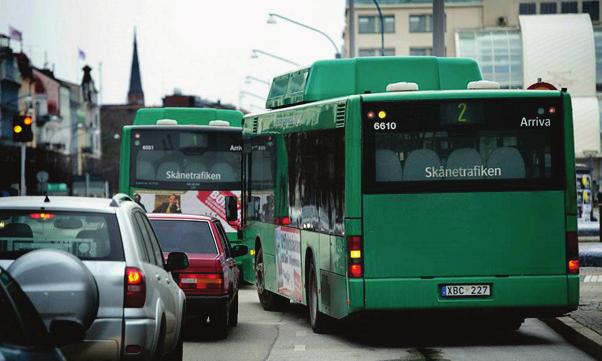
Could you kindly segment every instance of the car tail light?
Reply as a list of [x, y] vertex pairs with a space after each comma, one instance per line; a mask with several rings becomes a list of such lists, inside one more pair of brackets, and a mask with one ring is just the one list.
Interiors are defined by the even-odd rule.
[[139, 308], [144, 306], [146, 298], [145, 278], [141, 270], [135, 267], [126, 267], [125, 272], [125, 307], [134, 308]]
[[567, 273], [572, 274], [578, 274], [580, 266], [579, 262], [578, 241], [577, 232], [566, 232], [566, 255]]
[[178, 283], [181, 289], [185, 291], [193, 291], [194, 293], [211, 294], [223, 294], [223, 275], [219, 273], [180, 273]]
[[348, 271], [349, 277], [354, 278], [359, 278], [363, 277], [363, 261], [362, 238], [359, 236], [347, 236], [348, 262]]
[[49, 220], [55, 218], [56, 215], [52, 213], [40, 212], [36, 213], [32, 213], [30, 214], [30, 218], [38, 220]]

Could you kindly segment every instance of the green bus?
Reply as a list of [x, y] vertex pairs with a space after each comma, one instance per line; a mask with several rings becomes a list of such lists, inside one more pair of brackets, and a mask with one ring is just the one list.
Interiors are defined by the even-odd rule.
[[[119, 191], [131, 195], [149, 212], [198, 214], [215, 217], [221, 220], [233, 245], [238, 243], [236, 224], [230, 225], [225, 221], [224, 200], [227, 196], [240, 196], [241, 184], [241, 153], [242, 149], [241, 126], [243, 114], [236, 110], [197, 108], [144, 108], [137, 111], [133, 125], [124, 127], [122, 133]], [[246, 255], [237, 260], [242, 266], [242, 273], [253, 275], [251, 256]]]
[[423, 57], [381, 57], [318, 61], [309, 67], [273, 79], [265, 113], [246, 116], [243, 123], [243, 239], [253, 251], [258, 295], [264, 309], [277, 309], [293, 301], [307, 305], [312, 330], [322, 333], [333, 319], [373, 312], [479, 312], [495, 326], [516, 330], [527, 317], [560, 315], [575, 309], [579, 301], [579, 269], [576, 232], [575, 171], [571, 100], [566, 90], [502, 90], [497, 83], [482, 81], [478, 64], [471, 59]]

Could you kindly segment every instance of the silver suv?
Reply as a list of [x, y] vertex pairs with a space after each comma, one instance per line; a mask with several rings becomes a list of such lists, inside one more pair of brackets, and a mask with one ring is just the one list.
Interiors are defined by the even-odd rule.
[[[185, 268], [188, 264], [186, 254], [171, 252], [165, 265], [160, 246], [144, 211], [126, 195], [117, 195], [112, 199], [103, 199], [72, 197], [14, 197], [0, 198], [0, 265], [6, 268], [21, 255], [35, 249], [46, 248], [59, 249], [70, 253], [81, 259], [94, 277], [98, 291], [98, 303], [94, 320], [86, 332], [85, 341], [68, 346], [62, 350], [69, 360], [182, 360], [183, 316], [186, 297], [168, 271]], [[45, 307], [53, 312], [69, 310], [70, 301], [74, 306], [83, 301], [73, 296], [78, 293], [59, 287], [46, 286], [23, 288], [31, 299], [46, 299], [46, 303], [59, 300], [55, 308]]]

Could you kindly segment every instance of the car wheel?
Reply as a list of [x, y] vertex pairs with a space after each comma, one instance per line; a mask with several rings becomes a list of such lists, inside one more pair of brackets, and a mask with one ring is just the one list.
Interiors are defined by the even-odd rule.
[[239, 305], [238, 292], [237, 292], [231, 305], [231, 308], [229, 316], [229, 325], [233, 327], [236, 327], [238, 323], [238, 311]]
[[180, 331], [177, 343], [175, 347], [164, 359], [164, 361], [182, 361], [183, 359], [183, 338], [184, 330], [183, 323], [180, 328]]
[[226, 338], [228, 334], [230, 321], [229, 322], [230, 314], [230, 306], [226, 303], [221, 310], [214, 313], [210, 318], [210, 324], [215, 336], [220, 339]]
[[308, 309], [310, 324], [314, 332], [319, 334], [328, 332], [330, 328], [331, 324], [331, 319], [326, 315], [319, 311], [318, 298], [318, 289], [316, 273], [313, 261], [310, 265], [309, 278], [308, 292], [307, 293], [309, 298], [307, 303], [308, 305]]
[[161, 361], [163, 357], [164, 350], [165, 328], [164, 324], [165, 322], [163, 318], [162, 317], [160, 328], [159, 335], [156, 348], [153, 357], [153, 361]]
[[290, 302], [288, 298], [278, 295], [266, 289], [265, 288], [264, 270], [263, 255], [263, 250], [260, 248], [257, 253], [255, 266], [256, 280], [256, 284], [259, 300], [264, 310], [271, 311], [277, 310], [281, 310], [285, 309]]

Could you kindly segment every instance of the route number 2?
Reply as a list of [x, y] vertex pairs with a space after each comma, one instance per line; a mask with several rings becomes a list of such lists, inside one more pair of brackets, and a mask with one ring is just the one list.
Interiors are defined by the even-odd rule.
[[457, 121], [462, 123], [463, 122], [467, 122], [467, 119], [464, 117], [467, 107], [466, 103], [459, 103], [457, 107], [459, 111]]

